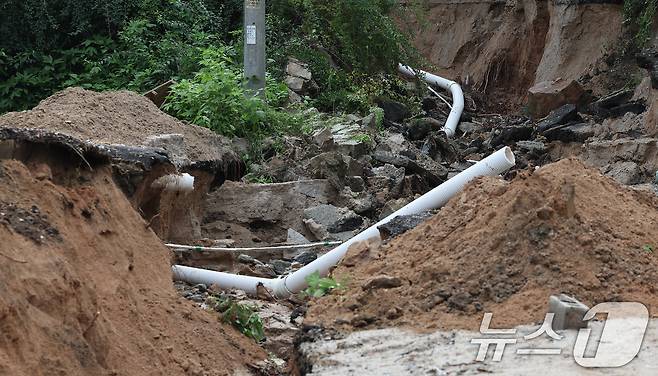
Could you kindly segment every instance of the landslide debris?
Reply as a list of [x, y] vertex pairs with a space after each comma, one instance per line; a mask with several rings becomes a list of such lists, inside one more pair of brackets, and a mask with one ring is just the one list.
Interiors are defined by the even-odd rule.
[[8, 113], [0, 117], [0, 127], [17, 128], [34, 128], [63, 133], [78, 139], [96, 144], [121, 144], [131, 146], [151, 146], [164, 148], [173, 159], [180, 159], [182, 165], [194, 161], [220, 161], [230, 157], [236, 158], [229, 150], [230, 142], [221, 136], [206, 128], [184, 123], [161, 111], [148, 99], [134, 92], [124, 91], [95, 92], [79, 88], [68, 88], [42, 101], [38, 106], [28, 111]]
[[[589, 305], [609, 301], [638, 301], [646, 304], [653, 315], [658, 302], [658, 256], [653, 251], [658, 243], [658, 198], [654, 195], [625, 188], [575, 159], [566, 159], [537, 169], [523, 172], [509, 183], [493, 178], [481, 178], [472, 183], [435, 216], [416, 228], [400, 236], [383, 246], [361, 244], [353, 246], [343, 263], [333, 272], [334, 277], [347, 282], [347, 288], [311, 303], [305, 323], [345, 329], [406, 326], [424, 330], [458, 328], [477, 330], [484, 312], [493, 312], [495, 328], [543, 321], [550, 294], [567, 293]], [[394, 284], [373, 288], [373, 277], [400, 280], [402, 285]]]
[[[172, 284], [168, 251], [113, 182], [111, 166], [94, 164], [93, 171], [70, 169], [59, 154], [36, 158], [37, 152], [21, 161], [10, 159], [0, 160], [0, 375], [226, 375], [255, 373], [266, 355], [256, 343], [220, 321], [217, 316], [199, 309], [177, 295]], [[68, 179], [61, 178], [60, 173], [68, 174]]]

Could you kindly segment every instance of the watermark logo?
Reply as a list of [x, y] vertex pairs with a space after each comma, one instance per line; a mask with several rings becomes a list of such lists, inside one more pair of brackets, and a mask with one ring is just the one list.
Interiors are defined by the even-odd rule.
[[[640, 351], [649, 319], [648, 309], [643, 304], [634, 302], [609, 302], [599, 304], [589, 310], [583, 317], [583, 321], [589, 321], [598, 315], [606, 315], [600, 338], [596, 340], [592, 338], [592, 328], [579, 329], [573, 349], [574, 360], [581, 366], [588, 368], [620, 367], [629, 363]], [[536, 331], [522, 337], [516, 337], [517, 329], [494, 329], [490, 328], [493, 313], [485, 313], [480, 328], [480, 333], [484, 336], [496, 336], [492, 338], [473, 338], [470, 343], [480, 345], [475, 360], [481, 362], [486, 359], [489, 349], [493, 347], [492, 361], [497, 362], [501, 361], [507, 345], [514, 345], [522, 338], [527, 342], [545, 335], [559, 342], [565, 338], [553, 330], [554, 313], [547, 313], [543, 323]], [[558, 355], [562, 353], [563, 347], [536, 348], [532, 347], [515, 349], [516, 355]]]

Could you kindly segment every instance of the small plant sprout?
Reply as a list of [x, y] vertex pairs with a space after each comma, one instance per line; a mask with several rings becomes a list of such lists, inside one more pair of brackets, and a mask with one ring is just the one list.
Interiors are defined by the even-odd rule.
[[232, 325], [242, 333], [258, 342], [262, 341], [265, 337], [262, 321], [256, 310], [256, 307], [238, 302], [231, 298], [213, 296], [210, 301], [210, 306], [216, 311], [222, 314], [223, 321]]
[[655, 248], [653, 245], [650, 244], [646, 244], [642, 246], [643, 251], [644, 251], [648, 253], [653, 253]]
[[329, 294], [332, 290], [344, 288], [343, 284], [339, 283], [335, 279], [328, 277], [322, 278], [317, 270], [316, 272], [306, 277], [306, 282], [308, 283], [308, 287], [301, 293], [306, 296], [317, 297], [321, 297]]

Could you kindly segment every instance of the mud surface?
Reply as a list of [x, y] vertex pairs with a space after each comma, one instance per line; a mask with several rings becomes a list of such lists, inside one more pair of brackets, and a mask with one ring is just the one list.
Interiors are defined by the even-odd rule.
[[478, 179], [430, 220], [381, 247], [354, 246], [333, 276], [347, 281], [347, 289], [314, 302], [309, 309], [306, 322], [345, 329], [407, 326], [423, 330], [453, 328], [478, 329], [482, 312], [493, 312], [501, 325], [511, 326], [543, 320], [549, 294], [567, 293], [590, 305], [607, 301], [636, 301], [645, 303], [653, 314], [657, 305], [658, 261], [654, 252], [658, 243], [658, 198], [654, 195], [625, 188], [575, 159], [566, 159], [534, 171], [521, 173], [510, 183], [490, 178]]
[[53, 158], [50, 166], [39, 160], [0, 160], [0, 346], [0, 375], [207, 375], [252, 374], [266, 355], [253, 341], [220, 322], [217, 316], [200, 310], [177, 295], [172, 285], [168, 251], [131, 206], [123, 194], [112, 182], [110, 166], [94, 166], [94, 172], [83, 172], [63, 186], [54, 178], [44, 178], [40, 171], [61, 171], [62, 166], [51, 165], [59, 158]]

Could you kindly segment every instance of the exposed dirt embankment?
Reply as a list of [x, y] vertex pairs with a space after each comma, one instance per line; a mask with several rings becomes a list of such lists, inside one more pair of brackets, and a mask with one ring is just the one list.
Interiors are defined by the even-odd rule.
[[347, 288], [314, 302], [308, 311], [307, 322], [342, 328], [408, 326], [420, 329], [457, 328], [477, 330], [483, 312], [493, 312], [495, 324], [507, 327], [543, 320], [550, 294], [568, 293], [588, 304], [610, 301], [638, 301], [647, 305], [654, 315], [658, 302], [658, 246], [658, 199], [655, 195], [626, 189], [575, 159], [567, 159], [544, 167], [533, 173], [526, 172], [508, 183], [491, 178], [480, 179], [469, 185], [464, 193], [455, 198], [432, 219], [381, 247], [354, 246], [334, 273], [334, 278], [348, 280]]
[[541, 82], [570, 81], [591, 73], [603, 57], [612, 52], [622, 33], [621, 7], [618, 1], [520, 0], [501, 0], [481, 1], [459, 0], [437, 0], [428, 2], [429, 10], [420, 22], [411, 21], [402, 26], [413, 30], [414, 44], [428, 60], [439, 68], [439, 72], [479, 91], [492, 94], [504, 93], [517, 98], [514, 104], [520, 103], [529, 87]]
[[[183, 243], [198, 240], [201, 236], [200, 220], [203, 200], [210, 190], [222, 184], [225, 179], [237, 179], [244, 173], [244, 166], [226, 138], [208, 129], [182, 122], [161, 111], [148, 99], [136, 93], [127, 91], [107, 92], [95, 92], [78, 88], [69, 88], [46, 99], [33, 109], [28, 111], [10, 113], [0, 116], [0, 128], [22, 130], [37, 129], [44, 132], [59, 132], [87, 144], [113, 149], [120, 145], [129, 160], [113, 160], [113, 172], [114, 178], [134, 206], [163, 240]], [[185, 171], [195, 177], [195, 191], [188, 194], [165, 192], [152, 188], [151, 183], [163, 175]]]
[[113, 182], [111, 169], [107, 166], [94, 166], [94, 172], [70, 169], [76, 156], [50, 154], [44, 159], [35, 157], [39, 152], [21, 162], [11, 159], [0, 160], [0, 375], [209, 375], [250, 374], [250, 366], [267, 357], [256, 344], [230, 327], [219, 322], [217, 316], [200, 310], [176, 295], [172, 285], [168, 251]]
[[[229, 147], [230, 143], [223, 137], [206, 128], [184, 123], [162, 112], [147, 98], [130, 91], [95, 92], [79, 88], [69, 88], [44, 100], [32, 110], [10, 113], [0, 116], [0, 127], [39, 128], [63, 133], [79, 139], [97, 144], [121, 144], [133, 146], [150, 146], [161, 147], [167, 151], [172, 159], [183, 158], [188, 161], [211, 161], [235, 158]], [[164, 135], [182, 135], [182, 142], [156, 142], [152, 138]]]

